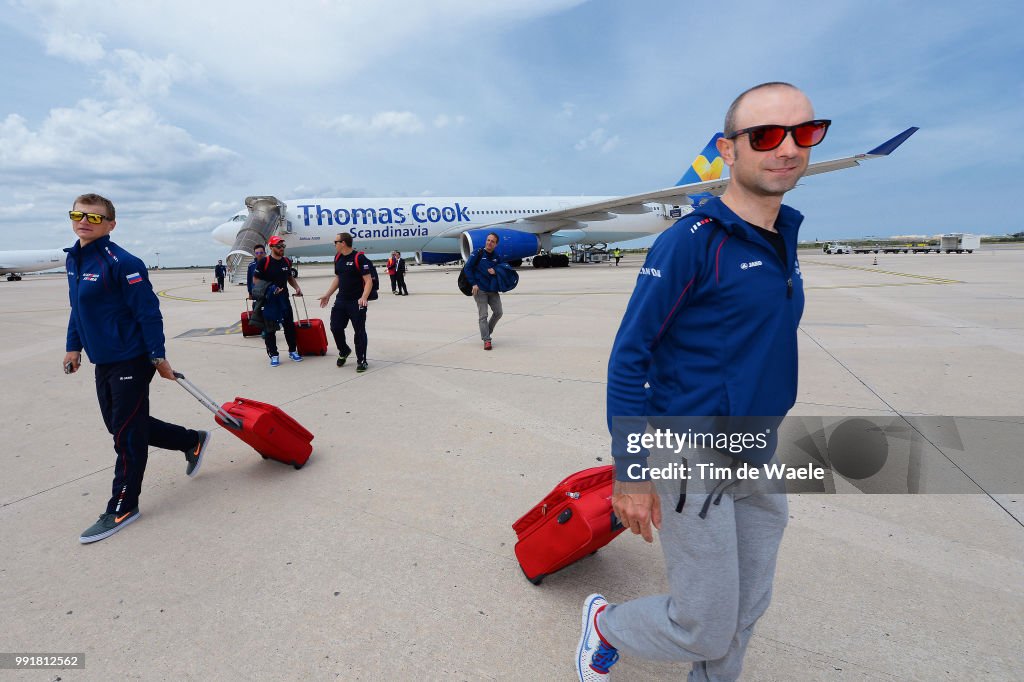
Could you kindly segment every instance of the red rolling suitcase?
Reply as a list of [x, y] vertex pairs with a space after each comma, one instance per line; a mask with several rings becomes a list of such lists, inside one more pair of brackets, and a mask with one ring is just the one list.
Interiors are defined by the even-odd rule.
[[219, 285], [217, 282], [213, 282], [212, 284], [211, 282], [211, 291], [215, 293], [219, 291]]
[[275, 406], [249, 399], [238, 397], [233, 401], [220, 406], [185, 378], [183, 374], [176, 372], [177, 382], [214, 413], [216, 422], [255, 449], [264, 459], [271, 458], [299, 469], [306, 463], [312, 451], [311, 440], [315, 437], [291, 417]]
[[241, 324], [242, 332], [244, 337], [259, 336], [261, 335], [261, 329], [254, 326], [249, 322], [253, 312], [249, 308], [249, 299], [246, 299], [246, 310], [241, 313]]
[[515, 553], [524, 574], [533, 584], [539, 585], [544, 577], [571, 564], [603, 547], [624, 530], [612, 511], [611, 499], [615, 468], [610, 465], [580, 471], [563, 480], [537, 505], [512, 525], [518, 537]]
[[[328, 345], [324, 321], [318, 318], [309, 318], [308, 311], [303, 297], [294, 296], [303, 300], [303, 307], [306, 315], [306, 319], [297, 319], [295, 323], [296, 327], [296, 335], [297, 349], [300, 355], [304, 356], [311, 355], [326, 355]], [[295, 313], [298, 318], [298, 305], [295, 301]]]

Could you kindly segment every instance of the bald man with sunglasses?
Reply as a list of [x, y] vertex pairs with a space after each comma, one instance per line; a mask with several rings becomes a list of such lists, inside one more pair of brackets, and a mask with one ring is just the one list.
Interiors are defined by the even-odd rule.
[[732, 475], [744, 466], [757, 467], [774, 460], [775, 439], [769, 436], [763, 445], [728, 450], [682, 449], [691, 472], [711, 471], [697, 466], [710, 464], [730, 473], [725, 480], [695, 480], [697, 473], [654, 485], [650, 471], [667, 463], [660, 459], [677, 453], [629, 447], [630, 440], [656, 424], [737, 424], [756, 417], [759, 424], [777, 425], [795, 402], [797, 387], [797, 329], [805, 301], [796, 250], [801, 214], [781, 202], [807, 169], [811, 148], [823, 140], [830, 121], [815, 118], [810, 100], [791, 84], [772, 82], [753, 87], [738, 96], [727, 112], [723, 135], [715, 144], [731, 171], [729, 184], [720, 198], [711, 198], [659, 236], [650, 250], [621, 323], [608, 363], [607, 410], [616, 474], [612, 500], [615, 515], [633, 533], [652, 543], [652, 527], [658, 529], [668, 575], [669, 593], [610, 605], [601, 594], [590, 595], [583, 604], [582, 631], [575, 662], [580, 680], [606, 680], [620, 655], [691, 664], [689, 682], [738, 680], [753, 627], [770, 603], [777, 553], [788, 517], [787, 499], [778, 482], [752, 482]]

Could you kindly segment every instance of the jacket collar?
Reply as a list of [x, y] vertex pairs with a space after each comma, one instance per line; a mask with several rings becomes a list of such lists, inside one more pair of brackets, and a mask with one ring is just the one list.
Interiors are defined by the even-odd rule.
[[[748, 239], [754, 238], [755, 230], [743, 219], [736, 214], [718, 197], [714, 197], [695, 211], [696, 214], [705, 215], [714, 219], [731, 235], [739, 234]], [[782, 204], [775, 225], [777, 231], [789, 240], [795, 241], [796, 234], [803, 220], [803, 215], [795, 209], [784, 204]]]
[[72, 246], [64, 249], [65, 252], [76, 256], [83, 252], [95, 249], [103, 249], [109, 246], [111, 242], [109, 235], [104, 235], [84, 247], [81, 246], [81, 242], [76, 240]]

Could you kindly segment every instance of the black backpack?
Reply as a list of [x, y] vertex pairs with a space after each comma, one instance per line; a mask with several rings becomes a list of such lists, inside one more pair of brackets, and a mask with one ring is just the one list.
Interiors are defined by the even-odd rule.
[[370, 274], [372, 281], [372, 288], [367, 300], [378, 300], [379, 278], [376, 266], [373, 261], [367, 258], [364, 252], [359, 251], [356, 256], [354, 261], [358, 272], [359, 260], [359, 256], [362, 256], [370, 265]]
[[464, 269], [459, 272], [459, 274], [457, 283], [460, 290], [465, 296], [472, 296], [472, 289], [473, 285], [469, 283], [469, 281]]

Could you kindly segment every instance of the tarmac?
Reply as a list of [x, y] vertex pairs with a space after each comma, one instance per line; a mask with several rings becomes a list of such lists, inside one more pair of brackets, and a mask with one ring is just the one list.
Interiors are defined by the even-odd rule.
[[[0, 363], [5, 442], [0, 490], [0, 652], [84, 653], [84, 669], [0, 671], [3, 680], [331, 680], [572, 680], [582, 598], [598, 590], [614, 602], [665, 591], [661, 549], [625, 534], [596, 554], [532, 586], [514, 558], [511, 524], [570, 472], [611, 461], [605, 417], [605, 380], [609, 350], [642, 260], [628, 253], [622, 263], [523, 271], [486, 353], [477, 335], [475, 306], [457, 290], [455, 267], [411, 267], [408, 297], [392, 297], [386, 280], [368, 315], [370, 371], [335, 367], [333, 341], [327, 355], [270, 369], [261, 340], [238, 333], [243, 288], [211, 293], [210, 270], [155, 271], [171, 364], [222, 403], [238, 395], [277, 404], [315, 434], [313, 456], [302, 470], [265, 460], [219, 426], [197, 477], [187, 479], [182, 454], [151, 451], [138, 522], [100, 543], [80, 546], [77, 536], [104, 511], [115, 457], [97, 407], [90, 366], [69, 377], [61, 371], [68, 307], [66, 277], [52, 274], [0, 283]], [[1024, 680], [1024, 489], [955, 495], [790, 495], [791, 518], [780, 552], [773, 602], [754, 633], [746, 660], [745, 680]], [[800, 391], [794, 415], [961, 415], [1024, 423], [1024, 248], [988, 248], [968, 255], [847, 255], [799, 254], [808, 301], [800, 332]], [[151, 390], [151, 414], [193, 428], [212, 428], [212, 415], [174, 383], [155, 378]], [[689, 666], [622, 658], [613, 671], [615, 681], [683, 679]], [[306, 266], [299, 280], [310, 304], [327, 289], [330, 266]]]

